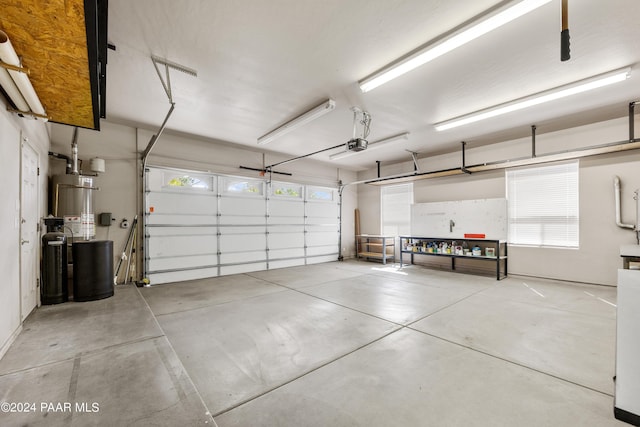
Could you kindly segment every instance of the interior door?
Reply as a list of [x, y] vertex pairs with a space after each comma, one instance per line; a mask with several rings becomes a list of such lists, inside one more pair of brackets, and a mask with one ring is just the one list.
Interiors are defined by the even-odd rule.
[[26, 318], [37, 304], [37, 274], [39, 241], [38, 236], [38, 171], [39, 157], [37, 152], [27, 143], [26, 138], [23, 138], [22, 146], [21, 179], [21, 224], [20, 228], [21, 242], [20, 268], [21, 296], [21, 321]]

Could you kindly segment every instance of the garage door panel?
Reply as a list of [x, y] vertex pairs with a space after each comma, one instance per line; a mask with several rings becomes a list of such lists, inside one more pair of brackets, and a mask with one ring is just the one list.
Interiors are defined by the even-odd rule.
[[306, 259], [306, 261], [307, 265], [323, 263], [336, 261], [337, 259], [338, 254], [336, 252], [335, 254], [319, 256], [311, 256]]
[[291, 259], [283, 260], [269, 261], [269, 270], [274, 269], [290, 267], [305, 265], [305, 260], [304, 258], [301, 258], [297, 259]]
[[286, 249], [269, 249], [269, 261], [274, 260], [288, 258], [298, 258], [296, 257], [304, 258], [305, 254], [304, 248], [290, 248]]
[[236, 215], [234, 216], [219, 216], [219, 224], [222, 225], [264, 225], [266, 221], [265, 215], [258, 216], [252, 215]]
[[304, 212], [305, 206], [303, 201], [299, 200], [294, 201], [282, 200], [275, 200], [271, 199], [269, 202], [269, 212], [270, 216], [291, 217], [295, 217], [300, 218], [304, 216]]
[[223, 226], [219, 227], [220, 234], [224, 236], [231, 235], [245, 235], [266, 234], [266, 225], [251, 225], [249, 226]]
[[216, 216], [177, 214], [163, 214], [151, 213], [146, 216], [146, 225], [178, 225], [182, 226], [197, 225], [216, 225]]
[[207, 268], [173, 272], [151, 273], [147, 274], [147, 278], [150, 280], [150, 284], [153, 285], [178, 282], [212, 277], [216, 277], [218, 274], [218, 267], [211, 268]]
[[276, 249], [293, 248], [297, 247], [300, 248], [304, 248], [305, 240], [304, 233], [271, 233], [268, 235], [269, 249]]
[[307, 225], [304, 229], [309, 233], [336, 233], [340, 230], [339, 229], [338, 225], [331, 224], [328, 224], [324, 225]]
[[159, 227], [151, 226], [146, 228], [146, 232], [147, 236], [152, 237], [172, 236], [180, 234], [185, 235], [195, 235], [210, 236], [215, 238], [217, 234], [217, 227], [213, 226], [205, 227], [179, 227], [167, 226]]
[[335, 218], [339, 215], [338, 205], [334, 203], [308, 203], [307, 206], [307, 213], [306, 213], [308, 217], [331, 217]]
[[203, 235], [185, 234], [187, 235], [178, 235], [158, 236], [149, 240], [148, 249], [148, 256], [152, 258], [157, 257], [162, 257], [188, 255], [196, 255], [204, 253], [217, 253], [217, 236]]
[[338, 229], [339, 223], [336, 219], [332, 218], [316, 218], [312, 219], [310, 217], [307, 221], [306, 230], [314, 230], [313, 226], [314, 227], [318, 227], [320, 231], [324, 231], [323, 228], [328, 227], [332, 227], [331, 230]]
[[220, 263], [224, 265], [225, 264], [249, 263], [253, 262], [262, 261], [266, 261], [266, 252], [263, 247], [262, 250], [256, 250], [254, 251], [250, 250], [234, 253], [228, 252], [220, 255]]
[[148, 268], [149, 272], [156, 272], [165, 270], [184, 269], [189, 269], [207, 266], [213, 266], [217, 265], [217, 254], [199, 254], [201, 255], [185, 256], [159, 257], [152, 258], [148, 260]]
[[334, 244], [337, 245], [338, 243], [339, 237], [337, 233], [307, 233], [307, 246], [318, 246]]
[[309, 247], [307, 249], [307, 256], [330, 255], [335, 255], [336, 258], [338, 254], [338, 245], [327, 245], [323, 246]]
[[268, 225], [268, 227], [270, 234], [287, 233], [304, 233], [306, 227], [302, 224], [290, 224], [286, 225], [282, 224], [276, 225]]
[[239, 274], [244, 273], [256, 271], [262, 271], [267, 269], [267, 262], [261, 262], [259, 263], [251, 263], [239, 265], [229, 266], [221, 266], [220, 271], [221, 275]]
[[264, 217], [266, 213], [266, 204], [264, 198], [251, 199], [239, 197], [224, 197], [221, 199], [220, 210], [221, 215], [226, 216], [246, 216], [249, 212], [251, 216], [260, 216]]
[[267, 219], [267, 224], [271, 225], [275, 227], [290, 226], [299, 225], [303, 225], [306, 219], [302, 216], [298, 217], [270, 216]]
[[179, 193], [167, 192], [151, 193], [147, 194], [147, 208], [148, 213], [153, 207], [153, 213], [168, 214], [188, 214], [215, 215], [217, 212], [217, 199], [214, 194], [210, 193], [205, 194], [184, 192]]
[[235, 235], [220, 235], [220, 253], [258, 250], [266, 251], [267, 245], [266, 234], [262, 233], [263, 234]]

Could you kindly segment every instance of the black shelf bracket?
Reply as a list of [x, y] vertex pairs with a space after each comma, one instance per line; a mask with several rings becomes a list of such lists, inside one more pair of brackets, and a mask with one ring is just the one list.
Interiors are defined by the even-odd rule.
[[461, 142], [462, 148], [461, 152], [462, 154], [462, 162], [461, 171], [467, 174], [469, 174], [473, 173], [466, 168], [465, 155], [466, 142], [464, 141]]
[[532, 158], [535, 158], [536, 156], [536, 129], [537, 129], [536, 125], [532, 125], [531, 127], [532, 147]]

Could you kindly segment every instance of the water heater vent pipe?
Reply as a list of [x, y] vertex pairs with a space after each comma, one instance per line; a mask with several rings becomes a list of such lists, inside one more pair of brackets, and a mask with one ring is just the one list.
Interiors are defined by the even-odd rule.
[[77, 143], [78, 135], [78, 128], [76, 127], [75, 126], [74, 130], [72, 142], [72, 167], [71, 174], [75, 175], [79, 175], [78, 164], [78, 147]]

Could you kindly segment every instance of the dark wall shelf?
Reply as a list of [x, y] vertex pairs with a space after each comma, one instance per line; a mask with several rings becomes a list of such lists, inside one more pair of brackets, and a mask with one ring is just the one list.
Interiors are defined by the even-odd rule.
[[[402, 267], [404, 257], [410, 256], [410, 263], [413, 264], [415, 255], [420, 255], [451, 258], [451, 269], [456, 271], [456, 259], [469, 259], [493, 262], [496, 264], [496, 280], [500, 280], [507, 277], [508, 273], [508, 268], [507, 245], [506, 241], [482, 239], [458, 239], [429, 237], [407, 236], [400, 236], [400, 262]], [[469, 250], [468, 254], [456, 252], [456, 246], [460, 247], [464, 245]], [[473, 255], [471, 249], [474, 247], [480, 247], [480, 254]], [[492, 250], [495, 256], [487, 255], [487, 249]], [[439, 251], [444, 244], [446, 244], [448, 250]]]

